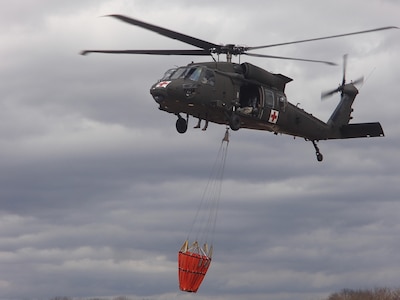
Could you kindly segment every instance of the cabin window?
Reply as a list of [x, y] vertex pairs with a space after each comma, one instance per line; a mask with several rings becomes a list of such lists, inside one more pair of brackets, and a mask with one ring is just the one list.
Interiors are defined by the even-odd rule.
[[286, 111], [285, 110], [287, 106], [287, 99], [285, 95], [280, 94], [276, 95], [278, 96], [279, 102], [279, 106], [282, 111]]
[[274, 107], [274, 96], [272, 91], [270, 90], [264, 89], [264, 96], [265, 106], [272, 107]]

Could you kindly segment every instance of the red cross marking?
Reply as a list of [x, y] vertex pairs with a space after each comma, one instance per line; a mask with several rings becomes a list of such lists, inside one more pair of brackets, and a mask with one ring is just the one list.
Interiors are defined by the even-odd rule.
[[272, 123], [276, 123], [278, 118], [279, 112], [275, 110], [271, 110], [269, 121]]
[[169, 81], [163, 81], [159, 83], [158, 83], [156, 87], [164, 88], [171, 82]]

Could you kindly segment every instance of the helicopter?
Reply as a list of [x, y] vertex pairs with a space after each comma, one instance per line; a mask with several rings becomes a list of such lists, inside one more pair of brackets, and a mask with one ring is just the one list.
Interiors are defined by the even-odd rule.
[[[353, 103], [358, 93], [356, 85], [364, 80], [361, 78], [346, 84], [346, 54], [343, 60], [343, 77], [340, 86], [320, 96], [326, 97], [340, 92], [341, 96], [339, 103], [327, 122], [322, 121], [296, 105], [289, 102], [285, 93], [285, 86], [293, 80], [285, 75], [272, 73], [264, 69], [247, 62], [241, 63], [233, 63], [231, 57], [245, 55], [255, 57], [301, 61], [334, 65], [335, 63], [327, 61], [259, 54], [249, 52], [254, 50], [361, 34], [398, 28], [394, 26], [384, 27], [349, 33], [253, 47], [241, 46], [233, 44], [219, 45], [122, 15], [114, 14], [108, 16], [129, 24], [143, 28], [169, 38], [174, 39], [199, 48], [200, 49], [178, 50], [83, 50], [80, 54], [85, 55], [92, 53], [129, 54], [203, 56], [211, 56], [212, 61], [193, 63], [167, 70], [161, 78], [151, 86], [150, 92], [160, 110], [177, 115], [176, 130], [181, 134], [186, 132], [188, 127], [189, 115], [199, 119], [195, 128], [200, 128], [203, 120], [205, 124], [202, 130], [206, 130], [209, 122], [225, 125], [234, 131], [244, 128], [248, 129], [268, 131], [278, 134], [285, 134], [311, 141], [314, 147], [317, 160], [322, 162], [323, 158], [317, 143], [322, 140], [385, 136], [380, 122], [356, 123], [350, 123]], [[226, 62], [218, 61], [221, 54], [226, 55]]]

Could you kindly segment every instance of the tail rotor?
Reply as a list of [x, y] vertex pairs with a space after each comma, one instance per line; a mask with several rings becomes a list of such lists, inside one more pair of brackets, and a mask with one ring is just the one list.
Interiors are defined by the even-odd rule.
[[[329, 97], [338, 92], [343, 92], [343, 90], [346, 84], [346, 75], [347, 63], [348, 55], [346, 54], [344, 55], [343, 56], [343, 75], [341, 85], [337, 88], [336, 89], [324, 92], [321, 93], [321, 100], [325, 100]], [[361, 77], [356, 80], [351, 82], [351, 84], [355, 85], [362, 84], [364, 80], [364, 77]]]

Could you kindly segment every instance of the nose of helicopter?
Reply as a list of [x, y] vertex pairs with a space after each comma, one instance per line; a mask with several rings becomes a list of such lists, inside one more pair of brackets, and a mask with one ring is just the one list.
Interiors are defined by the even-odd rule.
[[155, 101], [160, 104], [166, 101], [172, 101], [179, 102], [184, 100], [188, 100], [190, 98], [195, 94], [197, 86], [193, 84], [186, 84], [181, 80], [174, 80], [172, 81], [161, 81], [153, 85], [150, 91]]
[[156, 102], [160, 104], [161, 103], [168, 97], [168, 93], [167, 88], [171, 81], [161, 81], [155, 84], [154, 84], [150, 90], [150, 92]]

